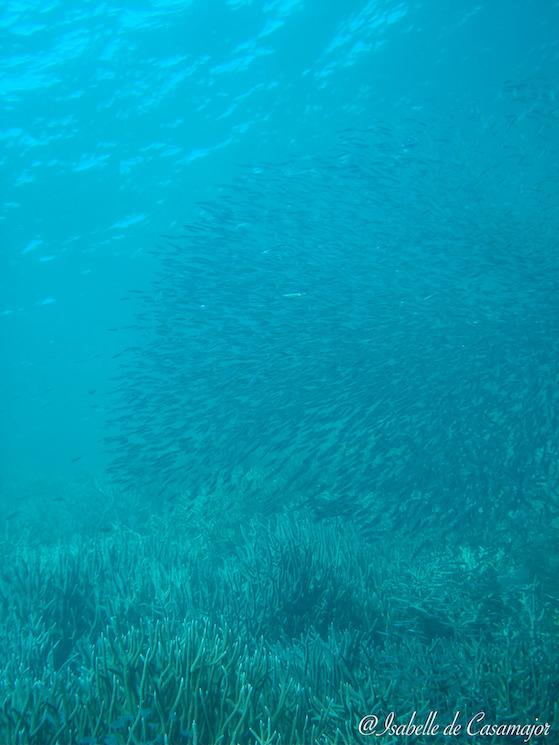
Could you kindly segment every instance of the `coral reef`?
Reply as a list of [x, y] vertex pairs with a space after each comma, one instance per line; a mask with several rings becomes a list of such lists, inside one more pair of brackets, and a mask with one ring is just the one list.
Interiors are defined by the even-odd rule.
[[520, 560], [499, 546], [444, 545], [407, 535], [397, 542], [388, 534], [367, 542], [347, 520], [317, 520], [309, 513], [277, 514], [240, 523], [231, 511], [221, 522], [206, 513], [206, 532], [199, 509], [185, 504], [169, 519], [157, 518], [141, 533], [117, 526], [111, 533], [69, 540], [48, 546], [3, 543], [0, 588], [0, 653], [4, 662], [0, 690], [0, 741], [9, 745], [75, 745], [204, 744], [358, 743], [357, 722], [367, 713], [416, 712], [425, 717], [432, 708], [451, 718], [455, 709], [470, 714], [480, 710], [509, 721], [557, 720], [558, 603], [542, 580], [520, 566]]

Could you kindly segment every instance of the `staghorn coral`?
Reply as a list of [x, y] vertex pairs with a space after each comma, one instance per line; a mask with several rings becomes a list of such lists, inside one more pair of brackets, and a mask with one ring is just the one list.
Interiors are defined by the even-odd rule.
[[349, 523], [317, 522], [303, 514], [256, 520], [239, 531], [233, 548], [229, 540], [209, 560], [207, 546], [177, 534], [175, 522], [141, 534], [121, 529], [109, 535], [40, 549], [3, 547], [3, 568], [0, 580], [0, 653], [5, 663], [0, 685], [0, 741], [10, 744], [86, 745], [239, 743], [243, 745], [322, 742], [356, 743], [358, 718], [369, 712], [404, 711], [476, 712], [483, 707], [495, 717], [552, 719], [557, 695], [556, 669], [559, 651], [555, 605], [534, 581], [520, 586], [502, 581], [511, 558], [500, 549], [443, 548], [410, 538], [396, 545], [389, 535], [371, 544], [358, 540]]

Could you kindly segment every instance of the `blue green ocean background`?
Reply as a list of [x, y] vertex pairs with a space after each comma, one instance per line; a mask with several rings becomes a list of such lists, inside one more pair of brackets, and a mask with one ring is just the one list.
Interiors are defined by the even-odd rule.
[[[366, 715], [420, 723], [434, 710], [443, 726], [459, 711], [463, 726], [480, 711], [495, 730], [462, 734], [464, 742], [520, 743], [534, 724], [548, 722], [551, 734], [532, 732], [531, 742], [556, 741], [559, 710], [559, 3], [549, 0], [402, 2], [395, 0], [179, 0], [116, 2], [9, 0], [0, 9], [0, 546], [0, 744], [296, 745], [367, 742], [358, 725]], [[382, 743], [439, 741], [431, 734], [388, 731]]]

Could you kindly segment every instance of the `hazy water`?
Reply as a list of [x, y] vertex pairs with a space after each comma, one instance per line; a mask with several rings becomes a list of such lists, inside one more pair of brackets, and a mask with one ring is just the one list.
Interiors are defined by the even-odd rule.
[[[114, 480], [153, 492], [163, 469], [166, 493], [235, 479], [234, 467], [259, 468], [286, 488], [350, 498], [379, 489], [398, 499], [438, 490], [440, 498], [532, 490], [554, 481], [557, 450], [557, 302], [558, 4], [517, 2], [465, 3], [225, 1], [151, 2], [138, 5], [8, 2], [0, 12], [2, 43], [0, 344], [2, 349], [1, 488], [5, 504], [33, 509], [33, 497], [105, 478], [108, 464]], [[200, 198], [214, 205], [215, 217], [195, 208]], [[185, 237], [182, 224], [202, 219], [203, 225]], [[228, 197], [218, 187], [234, 182], [238, 185]]]

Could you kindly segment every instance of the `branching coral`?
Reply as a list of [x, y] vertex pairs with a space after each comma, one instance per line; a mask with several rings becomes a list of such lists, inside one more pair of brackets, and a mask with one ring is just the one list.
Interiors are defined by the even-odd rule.
[[1, 610], [0, 653], [5, 662], [0, 691], [0, 740], [8, 745], [141, 745], [203, 745], [207, 743], [275, 745], [316, 742], [355, 743], [357, 722], [365, 713], [416, 710], [420, 716], [435, 708], [442, 712], [487, 710], [497, 716], [551, 718], [558, 690], [554, 674], [559, 651], [555, 620], [556, 609], [534, 583], [513, 590], [498, 579], [505, 572], [506, 554], [497, 550], [418, 549], [418, 542], [396, 546], [387, 539], [370, 545], [359, 541], [350, 527], [298, 515], [255, 521], [240, 531], [236, 546], [226, 545], [209, 560], [199, 544], [156, 533], [119, 532], [98, 540], [80, 540], [70, 545], [5, 553], [0, 588]]

